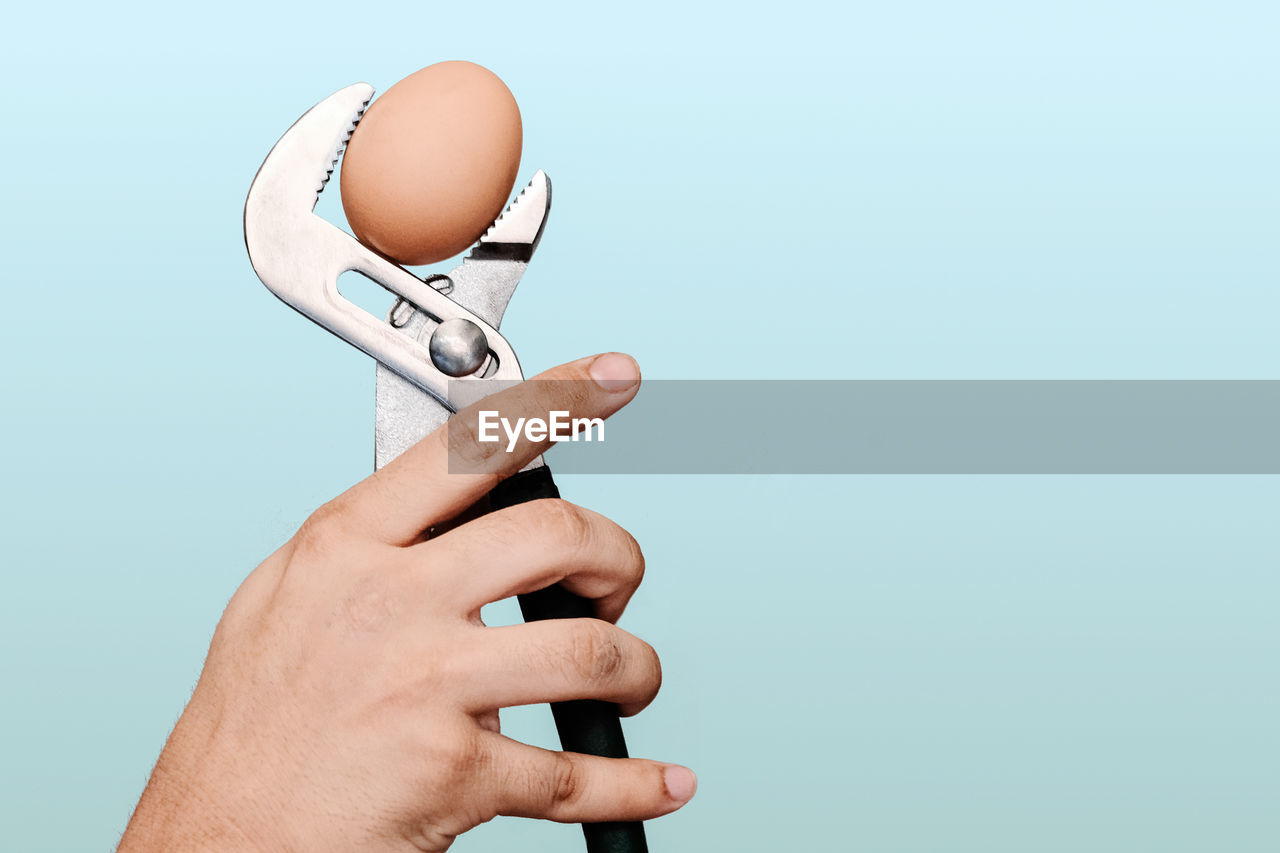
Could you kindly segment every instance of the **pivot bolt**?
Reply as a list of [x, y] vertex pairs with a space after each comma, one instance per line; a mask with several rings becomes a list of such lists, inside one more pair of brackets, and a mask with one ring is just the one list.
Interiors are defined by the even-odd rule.
[[447, 376], [458, 377], [474, 374], [483, 364], [488, 354], [488, 343], [484, 332], [475, 324], [463, 318], [454, 318], [443, 322], [434, 331], [429, 342], [429, 351], [434, 366]]

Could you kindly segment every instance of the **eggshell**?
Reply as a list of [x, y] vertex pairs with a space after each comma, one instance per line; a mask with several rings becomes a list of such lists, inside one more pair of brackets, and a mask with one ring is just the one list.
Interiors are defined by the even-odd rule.
[[519, 168], [522, 145], [522, 125], [519, 109], [511, 92], [496, 75], [476, 63], [449, 61], [429, 66], [396, 83], [371, 104], [352, 136], [342, 161], [340, 177], [341, 197], [347, 219], [358, 240], [402, 264], [431, 264], [459, 253], [477, 240], [508, 202]]

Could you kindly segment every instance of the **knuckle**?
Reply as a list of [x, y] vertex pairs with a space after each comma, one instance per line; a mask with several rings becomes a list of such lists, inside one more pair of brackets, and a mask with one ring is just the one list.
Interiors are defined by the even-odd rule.
[[619, 527], [621, 531], [629, 553], [628, 567], [630, 568], [630, 578], [637, 587], [643, 580], [646, 569], [646, 561], [641, 547], [636, 539], [627, 531], [623, 528]]
[[451, 731], [448, 738], [433, 739], [425, 745], [419, 764], [435, 781], [443, 781], [447, 787], [464, 787], [472, 780], [483, 774], [488, 762], [488, 756], [476, 737], [465, 731]]
[[571, 634], [570, 660], [577, 674], [582, 678], [593, 681], [612, 678], [620, 672], [624, 663], [623, 645], [620, 639], [621, 630], [601, 620], [583, 619], [576, 622]]
[[278, 584], [288, 564], [287, 556], [281, 556], [286, 552], [282, 549], [256, 568], [242, 583], [230, 600], [216, 629], [213, 642], [218, 643], [229, 634], [234, 634], [251, 622], [258, 620], [267, 612], [271, 599], [271, 593]]
[[467, 470], [488, 468], [488, 464], [497, 456], [505, 451], [505, 444], [501, 441], [481, 441], [478, 416], [475, 412], [467, 411], [450, 418], [445, 429], [440, 431], [445, 444], [449, 460], [461, 463]]
[[424, 851], [431, 850], [447, 850], [454, 842], [459, 832], [433, 821], [423, 821], [408, 838], [411, 848]]
[[475, 738], [461, 738], [451, 751], [449, 769], [456, 778], [472, 778], [483, 771], [486, 764], [486, 755]]
[[557, 402], [560, 408], [566, 408], [575, 416], [592, 413], [593, 409], [592, 403], [594, 396], [594, 383], [589, 381], [573, 380], [567, 380], [554, 383], [554, 389], [560, 398]]
[[588, 548], [593, 538], [593, 519], [587, 511], [576, 505], [561, 499], [540, 500], [539, 503], [544, 505], [537, 508], [540, 516], [538, 527], [552, 531], [558, 543], [569, 550], [582, 550]]
[[570, 804], [578, 801], [582, 796], [584, 785], [583, 773], [579, 762], [564, 753], [556, 753], [552, 768], [550, 783], [550, 792], [552, 803], [557, 805]]
[[294, 537], [296, 550], [309, 553], [325, 552], [331, 550], [342, 537], [346, 513], [342, 505], [336, 499], [326, 503], [313, 512], [302, 524]]
[[640, 640], [639, 644], [642, 649], [644, 680], [644, 692], [646, 699], [646, 703], [651, 702], [660, 690], [662, 682], [662, 668], [660, 658], [656, 650], [647, 642]]
[[641, 655], [644, 660], [644, 668], [650, 680], [654, 682], [655, 693], [662, 680], [662, 669], [660, 656], [652, 645], [645, 641], [637, 639], [637, 643], [641, 649]]

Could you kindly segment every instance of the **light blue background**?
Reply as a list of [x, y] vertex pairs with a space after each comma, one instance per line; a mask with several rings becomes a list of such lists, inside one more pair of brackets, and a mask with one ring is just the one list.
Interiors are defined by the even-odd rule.
[[[1265, 2], [976, 2], [587, 5], [417, 4], [23, 4], [7, 11], [1, 64], [8, 93], [1, 215], [4, 257], [0, 640], [0, 848], [17, 851], [110, 850], [197, 675], [219, 611], [244, 575], [320, 502], [366, 474], [371, 464], [372, 365], [276, 303], [250, 272], [240, 234], [243, 194], [271, 143], [312, 102], [357, 79], [385, 87], [433, 60], [471, 58], [499, 72], [524, 108], [526, 176], [541, 166], [554, 178], [556, 203], [544, 244], [503, 326], [532, 370], [606, 348], [633, 352], [651, 378], [1279, 378], [1280, 15]], [[689, 763], [702, 777], [695, 802], [650, 827], [654, 852], [722, 850], [999, 851], [1272, 851], [1280, 847], [1279, 484], [1275, 478], [767, 478], [581, 477], [562, 480], [565, 495], [617, 518], [645, 545], [651, 571], [624, 624], [663, 652], [667, 683], [655, 706], [627, 726], [634, 754]], [[459, 840], [458, 850], [579, 850], [578, 829], [502, 819]], [[537, 707], [505, 717], [512, 733], [550, 744], [549, 714]], [[801, 414], [761, 400], [761, 417], [792, 418], [803, 442]], [[799, 343], [786, 353], [766, 344], [780, 324]]]

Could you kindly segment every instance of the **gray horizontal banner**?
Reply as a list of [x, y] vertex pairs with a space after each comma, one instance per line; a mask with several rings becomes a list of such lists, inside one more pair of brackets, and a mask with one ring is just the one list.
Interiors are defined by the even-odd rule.
[[[1280, 381], [740, 381], [648, 380], [632, 403], [596, 430], [592, 424], [574, 424], [573, 400], [582, 400], [589, 390], [567, 382], [546, 390], [546, 399], [566, 400], [559, 433], [578, 432], [578, 440], [555, 442], [545, 454], [549, 466], [561, 473], [668, 474], [1280, 474]], [[485, 425], [470, 423], [463, 431], [451, 420], [451, 447], [457, 434], [471, 441], [481, 432], [500, 439], [485, 446], [493, 452], [508, 452], [508, 434], [491, 413]], [[454, 453], [450, 470], [474, 471], [482, 454]], [[504, 418], [532, 414], [502, 411]]]

